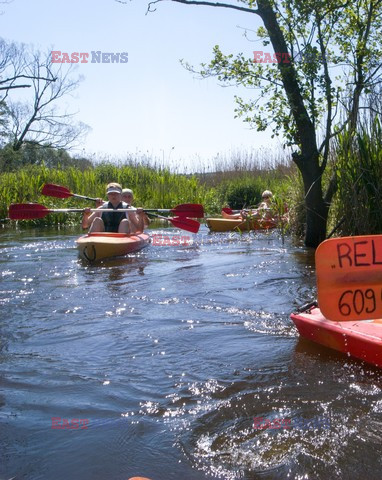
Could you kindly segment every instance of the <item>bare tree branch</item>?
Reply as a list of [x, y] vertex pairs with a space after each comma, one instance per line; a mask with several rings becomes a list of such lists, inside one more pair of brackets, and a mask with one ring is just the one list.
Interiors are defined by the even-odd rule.
[[[248, 13], [253, 13], [258, 14], [258, 11], [254, 9], [239, 6], [235, 5], [226, 4], [218, 2], [213, 2], [198, 0], [171, 0], [171, 1], [187, 5], [192, 5], [207, 6], [225, 8], [232, 9]], [[156, 8], [151, 8], [156, 4], [161, 2], [164, 0], [156, 0], [149, 2], [146, 14], [147, 13], [156, 11]], [[121, 3], [123, 2], [118, 2]]]
[[[20, 150], [24, 144], [45, 144], [52, 147], [60, 148], [67, 147], [81, 138], [88, 130], [87, 125], [74, 123], [74, 113], [60, 112], [59, 104], [63, 97], [70, 95], [78, 86], [81, 79], [73, 77], [73, 70], [72, 65], [53, 64], [50, 51], [44, 55], [39, 52], [34, 52], [24, 46], [17, 48], [16, 44], [8, 44], [0, 39], [0, 90], [5, 92], [1, 101], [4, 105], [7, 98], [6, 110], [1, 110], [0, 115], [7, 117], [7, 121], [0, 122], [1, 133], [3, 137], [7, 135], [10, 140], [14, 151]], [[29, 100], [23, 103], [10, 98], [9, 94], [13, 89], [28, 88]], [[29, 79], [31, 84], [15, 84], [20, 79]]]
[[7, 91], [12, 89], [23, 88], [30, 88], [31, 86], [32, 85], [28, 85], [24, 84], [26, 85], [20, 85], [10, 86], [0, 87], [0, 91], [5, 90]]

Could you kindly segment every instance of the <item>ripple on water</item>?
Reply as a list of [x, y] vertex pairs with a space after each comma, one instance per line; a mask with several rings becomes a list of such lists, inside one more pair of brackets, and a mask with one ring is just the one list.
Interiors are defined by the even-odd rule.
[[[0, 302], [6, 306], [7, 315], [0, 324], [0, 347], [2, 395], [0, 399], [2, 430], [0, 441], [5, 460], [0, 475], [43, 478], [94, 480], [100, 478], [128, 478], [139, 471], [154, 479], [259, 478], [374, 478], [380, 468], [382, 372], [299, 339], [288, 313], [315, 295], [314, 260], [303, 250], [281, 242], [276, 234], [239, 236], [224, 235], [196, 236], [192, 245], [175, 249], [152, 246], [136, 256], [104, 262], [97, 266], [84, 266], [76, 257], [73, 235], [62, 238], [57, 234], [45, 240], [43, 231], [38, 238], [7, 237], [2, 259]], [[87, 431], [51, 431], [51, 416], [65, 418], [89, 418], [97, 428]], [[254, 419], [289, 419], [292, 428], [255, 428]], [[319, 416], [329, 421], [329, 428], [314, 425]], [[60, 470], [52, 459], [60, 458]]]

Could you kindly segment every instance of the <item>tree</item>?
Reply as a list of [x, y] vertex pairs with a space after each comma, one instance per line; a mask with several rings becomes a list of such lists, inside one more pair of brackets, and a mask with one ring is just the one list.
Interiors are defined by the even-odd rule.
[[[355, 131], [360, 110], [366, 107], [363, 96], [381, 82], [380, 40], [381, 30], [382, 0], [284, 0], [238, 0], [233, 3], [227, 3], [193, 0], [169, 0], [186, 5], [197, 5], [236, 10], [260, 17], [264, 26], [259, 28], [257, 33], [265, 46], [271, 45], [274, 55], [258, 55], [252, 59], [239, 54], [234, 58], [232, 54], [224, 55], [218, 46], [214, 47], [214, 59], [198, 71], [202, 77], [215, 76], [224, 83], [242, 85], [246, 87], [259, 89], [259, 96], [250, 103], [236, 97], [237, 106], [236, 115], [255, 126], [259, 132], [273, 126], [273, 135], [283, 135], [286, 144], [293, 148], [292, 158], [301, 173], [304, 185], [306, 212], [306, 224], [305, 245], [315, 247], [325, 239], [328, 214], [332, 198], [336, 190], [336, 175], [332, 178], [324, 193], [322, 178], [328, 162], [331, 140], [343, 130]], [[162, 0], [148, 2], [148, 12], [152, 12]]]
[[[18, 151], [26, 144], [57, 148], [65, 148], [71, 146], [88, 131], [87, 125], [74, 123], [74, 113], [62, 112], [59, 108], [60, 100], [69, 95], [78, 87], [80, 79], [73, 79], [73, 73], [71, 64], [65, 71], [61, 63], [57, 64], [52, 62], [51, 51], [44, 54], [31, 51], [23, 45], [7, 44], [4, 40], [0, 40], [0, 91], [3, 95], [0, 101], [1, 115], [0, 129], [3, 137], [6, 136], [14, 151]], [[28, 89], [23, 96], [23, 100], [13, 100], [16, 89]]]
[[28, 88], [30, 84], [14, 84], [17, 80], [26, 78], [22, 74], [23, 59], [21, 52], [14, 43], [8, 43], [1, 39], [0, 40], [0, 83], [1, 101], [5, 101], [9, 91], [16, 88]]

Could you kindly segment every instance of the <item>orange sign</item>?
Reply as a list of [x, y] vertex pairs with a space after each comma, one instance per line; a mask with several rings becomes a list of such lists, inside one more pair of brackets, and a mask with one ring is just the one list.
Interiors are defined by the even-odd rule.
[[318, 247], [315, 254], [318, 297], [319, 306], [323, 314], [327, 319], [337, 321], [350, 321], [382, 318], [382, 235], [369, 235], [367, 236], [343, 237], [324, 241]]

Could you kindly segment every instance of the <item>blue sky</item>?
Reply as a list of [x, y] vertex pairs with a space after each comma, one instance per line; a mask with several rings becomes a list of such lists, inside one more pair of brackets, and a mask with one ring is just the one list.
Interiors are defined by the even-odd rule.
[[244, 28], [255, 30], [260, 25], [257, 16], [229, 10], [206, 7], [195, 7], [166, 2], [158, 4], [156, 12], [146, 15], [147, 0], [133, 0], [124, 5], [111, 0], [52, 1], [48, 0], [14, 0], [10, 4], [2, 5], [1, 34], [5, 39], [34, 45], [36, 49], [66, 52], [89, 52], [94, 51], [128, 53], [128, 64], [78, 64], [77, 73], [85, 78], [69, 103], [71, 109], [78, 112], [77, 119], [93, 128], [82, 146], [87, 154], [104, 154], [123, 159], [126, 153], [146, 153], [173, 164], [184, 165], [202, 163], [219, 153], [224, 155], [232, 151], [251, 151], [260, 147], [274, 149], [279, 145], [268, 133], [258, 133], [238, 119], [234, 119], [234, 94], [248, 96], [256, 93], [232, 87], [220, 87], [216, 79], [199, 80], [180, 65], [179, 59], [183, 59], [196, 66], [211, 59], [214, 45], [219, 44], [225, 53], [243, 53], [253, 59], [253, 51], [262, 49], [261, 42], [249, 42], [244, 36]]

